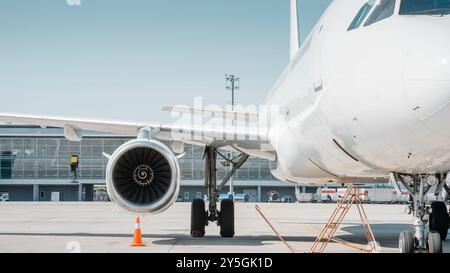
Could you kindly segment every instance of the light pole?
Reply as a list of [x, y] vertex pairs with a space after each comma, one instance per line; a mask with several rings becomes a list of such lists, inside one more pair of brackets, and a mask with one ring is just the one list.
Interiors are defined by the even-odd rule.
[[[232, 96], [231, 107], [232, 105], [232, 111], [234, 111], [235, 101], [235, 91], [239, 90], [240, 88], [240, 77], [237, 75], [226, 75], [226, 88], [227, 90], [231, 90]], [[234, 200], [234, 182], [233, 175], [230, 179], [229, 184], [230, 182], [229, 192], [233, 197]], [[230, 171], [233, 169], [233, 158], [234, 156], [232, 152], [229, 153], [230, 167], [229, 165]], [[232, 126], [234, 127], [234, 116], [233, 114]]]

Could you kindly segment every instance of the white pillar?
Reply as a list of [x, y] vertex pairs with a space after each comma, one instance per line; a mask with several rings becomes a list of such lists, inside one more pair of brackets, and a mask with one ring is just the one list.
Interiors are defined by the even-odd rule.
[[83, 192], [83, 185], [80, 183], [78, 186], [78, 201], [80, 201], [80, 202], [84, 200], [82, 200]]
[[257, 189], [258, 193], [258, 202], [261, 203], [262, 202], [261, 197], [261, 185], [258, 185]]
[[39, 201], [39, 185], [37, 184], [33, 184], [33, 200], [34, 202]]

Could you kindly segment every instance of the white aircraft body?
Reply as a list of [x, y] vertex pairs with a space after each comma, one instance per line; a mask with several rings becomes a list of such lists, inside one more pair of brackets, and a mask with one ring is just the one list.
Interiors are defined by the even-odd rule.
[[[274, 144], [280, 173], [277, 177], [295, 181], [320, 181], [337, 180], [354, 177], [384, 177], [392, 172], [409, 173], [437, 173], [450, 171], [450, 16], [437, 16], [398, 15], [401, 1], [372, 1], [386, 4], [382, 9], [394, 2], [392, 16], [365, 26], [363, 19], [361, 26], [352, 30], [348, 29], [357, 12], [367, 2], [360, 0], [345, 0], [332, 3], [297, 53], [292, 56], [292, 60], [269, 96], [267, 103], [279, 105], [287, 122], [271, 127], [269, 135], [281, 140]], [[369, 13], [366, 20], [371, 19]]]
[[[272, 118], [260, 120], [256, 130], [231, 125], [220, 129], [208, 129], [192, 125], [180, 125], [139, 122], [128, 122], [16, 114], [0, 114], [0, 121], [63, 127], [67, 139], [80, 142], [84, 129], [139, 136], [136, 140], [126, 143], [111, 155], [107, 170], [107, 187], [112, 200], [123, 209], [137, 214], [162, 212], [172, 205], [178, 195], [180, 175], [176, 154], [183, 154], [183, 144], [187, 143], [205, 146], [205, 182], [209, 195], [209, 209], [205, 210], [205, 201], [195, 199], [192, 205], [191, 233], [195, 238], [204, 236], [204, 226], [209, 221], [217, 221], [224, 237], [234, 236], [234, 209], [232, 200], [224, 200], [217, 210], [218, 194], [227, 181], [250, 155], [275, 161], [276, 167], [272, 173], [279, 179], [292, 182], [321, 183], [331, 181], [342, 183], [378, 183], [377, 178], [388, 178], [398, 189], [398, 182], [410, 191], [412, 198], [411, 211], [415, 219], [415, 232], [403, 232], [400, 237], [400, 251], [405, 252], [421, 251], [442, 252], [441, 239], [446, 239], [449, 216], [444, 202], [435, 202], [429, 207], [423, 199], [432, 186], [436, 186], [436, 196], [448, 188], [446, 181], [450, 163], [450, 0], [334, 0], [301, 46], [299, 46], [297, 1], [291, 0], [291, 57], [288, 65], [265, 102], [270, 110], [254, 113], [168, 108], [176, 112], [189, 112], [195, 115], [207, 112], [225, 116], [225, 120], [245, 119], [252, 116]], [[216, 180], [216, 157], [221, 155], [219, 148], [242, 154], [233, 162], [234, 168], [220, 185]], [[172, 147], [167, 147], [157, 140], [172, 141]], [[430, 232], [426, 233], [427, 222]]]

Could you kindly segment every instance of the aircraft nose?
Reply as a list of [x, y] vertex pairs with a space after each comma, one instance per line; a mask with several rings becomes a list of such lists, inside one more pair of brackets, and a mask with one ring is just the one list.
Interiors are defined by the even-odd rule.
[[444, 37], [435, 41], [425, 40], [421, 43], [414, 46], [409, 53], [405, 65], [404, 82], [407, 101], [411, 109], [419, 120], [427, 127], [436, 133], [450, 138], [450, 38]]

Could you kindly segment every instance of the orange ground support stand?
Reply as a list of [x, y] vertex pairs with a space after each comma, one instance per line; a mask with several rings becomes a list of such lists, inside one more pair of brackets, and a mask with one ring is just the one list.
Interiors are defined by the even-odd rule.
[[[364, 210], [362, 202], [360, 198], [360, 192], [358, 186], [352, 186], [347, 189], [345, 193], [339, 201], [334, 211], [326, 224], [315, 241], [308, 253], [323, 253], [330, 242], [331, 241], [366, 252], [379, 253], [379, 247], [376, 241], [369, 223], [368, 218]], [[347, 215], [353, 204], [357, 206], [359, 215], [361, 219], [366, 237], [368, 241], [368, 246], [363, 246], [345, 241], [334, 237], [338, 229]]]

